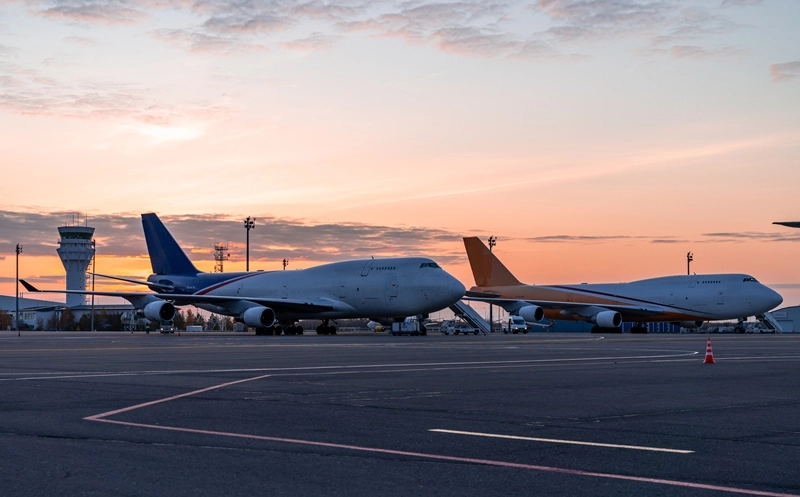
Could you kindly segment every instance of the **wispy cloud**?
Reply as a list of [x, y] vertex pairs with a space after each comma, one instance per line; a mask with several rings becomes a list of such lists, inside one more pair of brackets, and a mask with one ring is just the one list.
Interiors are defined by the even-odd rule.
[[774, 82], [784, 82], [796, 79], [800, 76], [800, 60], [794, 61], [784, 63], [772, 64], [770, 67], [770, 73]]
[[687, 45], [676, 45], [667, 50], [672, 57], [680, 59], [706, 59], [737, 56], [743, 54], [745, 51], [739, 48], [730, 46], [716, 49], [707, 49], [699, 46]]
[[792, 232], [785, 233], [779, 232], [719, 232], [715, 233], [705, 233], [701, 235], [710, 241], [719, 242], [738, 242], [753, 241], [776, 242], [800, 242], [800, 233]]
[[757, 5], [763, 3], [763, 0], [723, 0], [721, 6], [724, 7], [749, 6]]
[[[265, 216], [256, 216], [256, 227], [250, 234], [250, 247], [251, 261], [276, 261], [286, 258], [299, 261], [329, 261], [376, 256], [420, 255], [436, 253], [440, 262], [460, 261], [463, 257], [459, 234], [445, 230], [410, 227], [395, 227], [357, 223], [316, 223], [312, 221]], [[213, 215], [192, 216], [164, 216], [160, 218], [193, 260], [213, 260], [213, 244], [217, 242], [229, 242], [233, 259], [243, 260], [245, 251], [244, 237], [240, 219]], [[57, 247], [57, 227], [72, 223], [74, 212], [35, 213], [0, 211], [0, 253], [13, 252], [15, 243], [23, 243], [26, 255], [54, 255]], [[146, 247], [142, 232], [140, 215], [132, 214], [89, 216], [88, 225], [94, 227], [99, 257], [146, 257]], [[440, 245], [445, 242], [452, 242], [452, 251], [442, 250]]]
[[51, 4], [39, 10], [39, 14], [45, 17], [82, 23], [111, 25], [118, 24], [134, 24], [148, 17], [145, 11], [136, 8], [138, 2], [127, 2], [123, 0], [83, 0], [79, 1], [61, 0], [57, 0], [50, 2], [40, 2], [46, 5]]
[[[151, 12], [168, 9], [188, 12], [201, 19], [198, 24], [156, 29], [153, 35], [171, 45], [192, 52], [223, 54], [278, 48], [296, 50], [326, 49], [343, 35], [365, 33], [377, 37], [398, 38], [414, 45], [427, 45], [449, 53], [486, 58], [531, 58], [574, 57], [574, 45], [585, 47], [600, 41], [624, 37], [644, 39], [663, 49], [661, 53], [674, 54], [669, 44], [685, 46], [687, 39], [697, 40], [712, 34], [727, 33], [740, 27], [715, 10], [697, 6], [686, 0], [537, 0], [528, 6], [524, 0], [372, 0], [344, 0], [336, 2], [321, 0], [279, 0], [268, 2], [248, 1], [204, 0], [167, 2], [159, 0], [39, 0], [32, 2], [38, 14], [53, 19], [79, 23], [107, 25], [140, 23], [152, 17]], [[727, 56], [731, 50], [701, 48], [694, 56]], [[724, 0], [717, 9], [756, 3], [750, 0]], [[541, 30], [542, 17], [550, 25]]]
[[590, 244], [631, 240], [642, 241], [652, 243], [684, 243], [687, 241], [669, 236], [641, 235], [634, 236], [630, 235], [546, 235], [544, 236], [523, 238], [522, 240], [533, 243], [569, 243]]
[[[0, 62], [0, 109], [24, 115], [43, 115], [70, 118], [115, 120], [121, 123], [136, 123], [147, 126], [145, 131], [152, 132], [154, 127], [160, 127], [165, 133], [174, 127], [184, 128], [215, 120], [224, 115], [225, 110], [221, 105], [204, 102], [186, 102], [182, 104], [166, 104], [157, 100], [152, 89], [110, 82], [100, 83], [70, 84], [48, 76], [40, 71], [25, 68], [19, 65]], [[61, 65], [58, 59], [44, 61], [47, 65]]]

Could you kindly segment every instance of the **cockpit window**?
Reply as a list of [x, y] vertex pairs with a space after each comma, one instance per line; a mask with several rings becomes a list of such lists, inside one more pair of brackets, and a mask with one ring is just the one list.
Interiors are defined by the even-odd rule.
[[745, 282], [754, 282], [758, 283], [758, 282], [755, 278], [751, 277], [747, 277], [742, 280]]
[[420, 266], [420, 268], [424, 268], [428, 267], [433, 268], [439, 268], [438, 264], [434, 262], [425, 262], [427, 263], [422, 263]]

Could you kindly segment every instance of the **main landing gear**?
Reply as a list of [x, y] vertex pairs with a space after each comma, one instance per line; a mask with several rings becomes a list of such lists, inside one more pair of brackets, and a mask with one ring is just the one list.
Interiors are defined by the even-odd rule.
[[336, 327], [332, 325], [329, 325], [329, 319], [324, 319], [320, 325], [316, 329], [316, 333], [322, 335], [335, 335], [337, 332]]

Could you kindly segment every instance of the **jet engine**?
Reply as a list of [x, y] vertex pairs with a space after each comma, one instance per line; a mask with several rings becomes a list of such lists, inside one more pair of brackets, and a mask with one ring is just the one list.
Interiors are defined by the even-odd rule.
[[526, 322], [533, 323], [539, 322], [543, 319], [544, 315], [544, 310], [540, 306], [532, 305], [526, 305], [518, 310], [518, 315], [523, 318]]
[[255, 306], [245, 310], [239, 317], [239, 320], [246, 324], [247, 326], [255, 328], [269, 328], [276, 322], [276, 314], [272, 309], [261, 306]]
[[171, 321], [175, 314], [175, 308], [173, 304], [165, 301], [154, 301], [147, 304], [144, 308], [139, 311], [142, 314], [148, 319], [154, 322], [161, 323]]
[[592, 321], [600, 327], [603, 328], [616, 328], [620, 327], [622, 323], [622, 319], [620, 313], [615, 311], [602, 311], [593, 316]]
[[703, 321], [682, 321], [678, 323], [681, 327], [694, 329], [695, 328], [699, 328], [703, 325]]

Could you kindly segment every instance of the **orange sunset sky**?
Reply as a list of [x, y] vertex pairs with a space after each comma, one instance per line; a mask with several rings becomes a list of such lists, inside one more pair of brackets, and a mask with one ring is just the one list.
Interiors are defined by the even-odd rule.
[[536, 284], [624, 281], [686, 272], [686, 252], [694, 252], [693, 273], [745, 272], [784, 295], [784, 305], [800, 305], [800, 231], [770, 224], [800, 219], [800, 2], [780, 0], [698, 0], [388, 1], [301, 2], [0, 0], [0, 153], [3, 183], [0, 207], [0, 294], [14, 295], [14, 245], [23, 244], [19, 275], [51, 288], [63, 288], [63, 269], [56, 255], [57, 226], [84, 221], [97, 228], [97, 272], [142, 277], [150, 273], [138, 215], [156, 211], [202, 269], [213, 270], [212, 244], [229, 241], [231, 255], [225, 270], [244, 270], [245, 216], [257, 217], [251, 236], [251, 269], [279, 269], [284, 257], [292, 270], [344, 258], [426, 254], [470, 287], [473, 283], [460, 237], [496, 235], [498, 256], [523, 281]]

